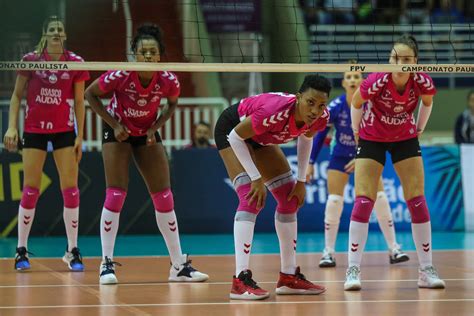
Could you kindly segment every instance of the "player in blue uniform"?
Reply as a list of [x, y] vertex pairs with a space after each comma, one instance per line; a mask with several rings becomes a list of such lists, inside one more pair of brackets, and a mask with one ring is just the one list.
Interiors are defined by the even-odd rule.
[[[352, 132], [350, 106], [353, 95], [362, 82], [363, 78], [361, 72], [346, 72], [342, 81], [346, 93], [336, 98], [329, 104], [330, 118], [328, 127], [322, 132], [318, 133], [313, 142], [313, 147], [310, 159], [310, 164], [307, 173], [308, 180], [313, 177], [314, 169], [313, 165], [324, 143], [326, 136], [332, 127], [336, 128], [331, 145], [331, 154], [327, 173], [328, 197], [325, 210], [325, 246], [319, 267], [336, 267], [336, 262], [334, 256], [334, 251], [341, 216], [344, 204], [344, 189], [354, 168], [356, 149], [356, 143]], [[383, 233], [389, 249], [390, 264], [408, 261], [409, 257], [401, 251], [400, 245], [396, 241], [394, 225], [389, 203], [380, 178], [376, 202], [374, 206], [379, 225]]]

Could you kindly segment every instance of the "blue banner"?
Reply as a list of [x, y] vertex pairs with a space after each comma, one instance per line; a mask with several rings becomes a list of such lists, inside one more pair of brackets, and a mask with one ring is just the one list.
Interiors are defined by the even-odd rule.
[[[173, 151], [172, 175], [174, 179], [173, 188], [181, 231], [209, 233], [227, 233], [232, 231], [233, 219], [238, 201], [217, 150], [196, 150]], [[422, 147], [425, 171], [425, 189], [427, 201], [430, 211], [433, 230], [464, 230], [464, 212], [458, 147], [453, 146]], [[324, 147], [315, 166], [315, 180], [307, 186], [306, 204], [299, 210], [298, 221], [299, 231], [304, 232], [324, 231], [324, 210], [328, 193], [326, 184], [329, 153]], [[397, 230], [411, 230], [411, 218], [403, 196], [403, 189], [395, 172], [389, 154], [383, 174], [385, 190], [392, 209], [393, 218]], [[274, 232], [274, 211], [277, 204], [269, 193], [266, 203], [257, 220], [256, 231], [263, 232]], [[347, 231], [354, 199], [354, 181], [352, 175], [343, 195], [345, 202], [340, 227], [341, 231]], [[297, 170], [296, 148], [283, 148], [294, 174]], [[370, 220], [370, 229], [379, 229], [374, 212]]]

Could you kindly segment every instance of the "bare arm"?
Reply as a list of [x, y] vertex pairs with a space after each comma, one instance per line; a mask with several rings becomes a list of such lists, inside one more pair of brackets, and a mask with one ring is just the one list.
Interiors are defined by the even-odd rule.
[[75, 114], [77, 125], [77, 137], [83, 139], [84, 131], [85, 108], [84, 103], [84, 96], [85, 82], [82, 81], [74, 83], [74, 106]]
[[176, 110], [178, 103], [178, 98], [177, 96], [175, 97], [171, 97], [167, 98], [167, 104], [161, 113], [159, 117], [149, 130], [151, 134], [155, 133], [156, 131], [164, 125], [167, 120], [169, 120]]
[[97, 79], [85, 90], [85, 97], [94, 112], [98, 114], [107, 124], [113, 128], [116, 128], [119, 124], [119, 122], [107, 112], [100, 98], [102, 96], [105, 94], [99, 87], [99, 79]]
[[18, 120], [19, 112], [21, 104], [21, 100], [25, 89], [27, 87], [28, 79], [27, 77], [21, 75], [17, 75], [14, 91], [10, 100], [9, 117], [8, 129], [4, 137], [4, 142], [5, 148], [9, 151], [14, 151], [17, 149], [18, 139]]
[[422, 95], [421, 98], [421, 103], [419, 106], [419, 110], [416, 124], [417, 130], [418, 135], [421, 135], [426, 127], [427, 124], [432, 110], [433, 100], [433, 95]]
[[93, 111], [99, 115], [108, 125], [114, 129], [114, 135], [116, 139], [120, 142], [126, 140], [129, 136], [129, 132], [127, 128], [123, 126], [111, 115], [107, 111], [103, 105], [100, 96], [106, 94], [99, 88], [99, 79], [96, 79], [86, 90], [85, 97], [89, 103]]
[[13, 94], [10, 101], [9, 116], [9, 120], [8, 127], [18, 129], [18, 118], [20, 106], [24, 91], [27, 86], [28, 82], [28, 78], [21, 75], [17, 75]]

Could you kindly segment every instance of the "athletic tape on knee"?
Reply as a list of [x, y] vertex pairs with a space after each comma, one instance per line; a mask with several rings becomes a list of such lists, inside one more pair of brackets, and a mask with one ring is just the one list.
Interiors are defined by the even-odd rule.
[[354, 205], [351, 216], [351, 220], [354, 221], [362, 223], [368, 223], [374, 205], [374, 201], [371, 199], [367, 197], [363, 196], [357, 196]]
[[120, 213], [123, 207], [127, 193], [128, 192], [120, 188], [118, 188], [110, 187], [106, 189], [106, 197], [104, 205], [105, 206], [103, 207], [112, 212], [119, 213]]
[[175, 209], [174, 208], [174, 202], [173, 195], [170, 189], [170, 188], [165, 189], [165, 190], [151, 194], [152, 202], [153, 200], [154, 207], [157, 212], [164, 213], [170, 212]]
[[379, 191], [377, 194], [377, 199], [375, 202], [375, 210], [376, 216], [379, 221], [382, 220], [392, 220], [392, 214], [390, 208], [389, 202], [386, 193], [383, 191]]
[[324, 221], [328, 224], [335, 225], [339, 224], [341, 215], [343, 210], [343, 203], [344, 201], [342, 196], [333, 194], [330, 194], [328, 197], [325, 210], [325, 217]]
[[282, 223], [288, 223], [295, 222], [297, 221], [297, 217], [296, 213], [286, 214], [281, 213], [279, 212], [275, 212], [275, 220], [276, 220]]
[[257, 207], [257, 202], [258, 201], [254, 200], [251, 205], [246, 198], [247, 194], [251, 191], [251, 180], [247, 173], [241, 173], [235, 177], [233, 182], [235, 190], [238, 196], [239, 202], [237, 208], [237, 212], [242, 212], [240, 211], [248, 212], [253, 214], [258, 215], [259, 211], [260, 211]]
[[36, 206], [39, 196], [39, 189], [27, 186], [23, 187], [22, 196], [20, 203], [21, 206], [26, 209], [34, 209]]
[[239, 211], [237, 212], [236, 212], [234, 220], [237, 221], [244, 221], [251, 222], [255, 223], [256, 221], [257, 214], [252, 213], [244, 211]]
[[64, 189], [62, 192], [63, 199], [64, 203], [64, 207], [71, 208], [76, 208], [79, 206], [80, 200], [80, 193], [77, 187], [71, 187], [73, 188]]
[[293, 189], [295, 185], [295, 180], [290, 172], [273, 179], [266, 184], [272, 194], [277, 202], [277, 206], [276, 210], [278, 213], [287, 214], [296, 213], [298, 209], [298, 201], [296, 197], [294, 197], [289, 201], [287, 200], [288, 196]]
[[427, 205], [424, 194], [423, 195], [411, 199], [407, 201], [407, 205], [410, 212], [411, 213], [412, 223], [419, 224], [428, 222], [430, 219], [429, 211]]

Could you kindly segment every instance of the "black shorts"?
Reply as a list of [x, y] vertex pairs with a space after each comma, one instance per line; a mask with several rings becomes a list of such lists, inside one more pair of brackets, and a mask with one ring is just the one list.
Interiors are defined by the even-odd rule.
[[[115, 142], [119, 142], [118, 141], [115, 137], [113, 128], [111, 128], [107, 123], [103, 122], [102, 144]], [[130, 143], [132, 147], [146, 146], [147, 142], [147, 137], [148, 136], [144, 135], [142, 136], [130, 136], [124, 141], [121, 142], [126, 143]], [[161, 144], [162, 140], [160, 134], [159, 135], [158, 130], [155, 134], [156, 142]]]
[[68, 132], [52, 133], [48, 134], [38, 133], [32, 133], [24, 132], [20, 147], [25, 149], [29, 148], [33, 148], [46, 151], [48, 146], [48, 142], [52, 142], [53, 150], [57, 150], [63, 148], [69, 147], [73, 147], [75, 143], [76, 136], [75, 131], [70, 131]]
[[409, 158], [421, 156], [421, 150], [418, 139], [417, 137], [406, 140], [397, 142], [379, 142], [371, 141], [360, 139], [357, 147], [356, 158], [367, 158], [375, 160], [381, 164], [385, 166], [386, 154], [387, 150], [391, 154], [392, 162], [394, 164], [398, 162]]
[[[240, 123], [240, 118], [238, 112], [238, 104], [234, 104], [223, 111], [219, 117], [216, 123], [214, 130], [214, 137], [217, 148], [220, 150], [230, 147], [228, 140], [228, 136], [234, 127]], [[245, 140], [245, 142], [255, 149], [265, 147], [250, 139]]]

